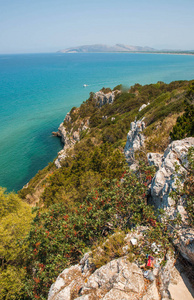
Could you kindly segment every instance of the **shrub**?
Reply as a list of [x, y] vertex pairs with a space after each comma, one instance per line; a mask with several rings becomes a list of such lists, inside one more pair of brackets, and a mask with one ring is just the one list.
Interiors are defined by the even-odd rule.
[[16, 194], [12, 193], [8, 194], [1, 187], [0, 192], [0, 237], [1, 241], [0, 250], [0, 300], [20, 299], [23, 293], [22, 291], [24, 284], [26, 269], [23, 267], [25, 266], [24, 261], [26, 256], [26, 252], [28, 245], [27, 243], [20, 243], [20, 241], [26, 236], [30, 229], [30, 224], [32, 219], [31, 208], [19, 198]]
[[[118, 180], [106, 180], [99, 188], [88, 194], [88, 196], [72, 208], [59, 203], [50, 206], [48, 210], [44, 212], [38, 208], [31, 230], [27, 239], [29, 246], [28, 256], [26, 264], [28, 274], [26, 280], [26, 291], [29, 299], [34, 299], [38, 297], [42, 299], [46, 299], [49, 287], [61, 271], [70, 264], [77, 262], [86, 249], [94, 244], [98, 239], [120, 228], [121, 229], [131, 228], [137, 224], [146, 224], [155, 218], [151, 207], [147, 206], [146, 189], [152, 177], [153, 169], [142, 163], [137, 174], [125, 170], [121, 177], [122, 181]], [[115, 251], [111, 245], [109, 249], [113, 256], [117, 256], [120, 252], [119, 248]]]
[[194, 105], [188, 100], [186, 100], [185, 103], [185, 111], [183, 115], [178, 117], [177, 120], [176, 124], [173, 128], [172, 132], [170, 132], [170, 136], [172, 140], [177, 140], [185, 138], [190, 136], [194, 136]]

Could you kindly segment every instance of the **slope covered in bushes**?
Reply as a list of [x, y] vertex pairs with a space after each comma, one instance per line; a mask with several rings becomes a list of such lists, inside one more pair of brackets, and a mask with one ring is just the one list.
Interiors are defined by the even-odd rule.
[[[94, 93], [78, 108], [73, 108], [70, 112], [70, 121], [64, 120], [64, 126], [70, 139], [79, 129], [81, 124], [89, 123], [89, 128], [79, 132], [80, 140], [66, 152], [67, 156], [61, 163], [61, 168], [57, 169], [53, 162], [34, 177], [18, 194], [24, 201], [36, 206], [34, 210], [35, 216], [30, 228], [26, 227], [25, 236], [21, 243], [21, 249], [25, 249], [24, 262], [20, 260], [20, 252], [16, 258], [18, 264], [16, 272], [21, 274], [21, 286], [18, 291], [16, 286], [11, 299], [46, 299], [49, 287], [60, 272], [69, 265], [78, 261], [81, 255], [109, 234], [119, 230], [127, 231], [139, 224], [153, 227], [152, 238], [161, 239], [168, 247], [170, 236], [165, 228], [158, 224], [152, 207], [147, 205], [147, 187], [154, 173], [153, 169], [146, 164], [145, 151], [155, 151], [162, 152], [168, 144], [170, 132], [176, 131], [173, 126], [186, 114], [188, 119], [188, 112], [184, 105], [189, 96], [192, 111], [193, 81], [178, 81], [167, 84], [160, 82], [154, 84], [142, 86], [137, 84], [127, 90], [120, 86], [114, 87], [115, 97], [113, 104], [98, 105]], [[135, 119], [144, 119], [146, 126], [144, 131], [146, 138], [144, 153], [139, 154], [139, 166], [136, 172], [131, 174], [125, 161], [123, 152], [131, 122]], [[2, 262], [2, 270], [6, 276], [9, 267]], [[25, 204], [27, 208], [26, 216], [31, 220], [31, 214], [29, 210], [29, 206]], [[109, 89], [103, 89], [104, 93], [113, 92]], [[23, 234], [22, 224], [18, 237]], [[139, 110], [143, 104], [148, 104], [143, 109]], [[0, 296], [0, 299], [9, 299], [4, 296]], [[186, 134], [191, 135], [193, 129]]]

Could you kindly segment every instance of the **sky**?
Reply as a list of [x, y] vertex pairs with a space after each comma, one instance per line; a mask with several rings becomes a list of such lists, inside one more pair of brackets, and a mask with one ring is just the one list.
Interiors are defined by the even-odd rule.
[[0, 54], [21, 53], [30, 53], [53, 52], [70, 47], [94, 44], [101, 44], [114, 45], [118, 43], [122, 44], [138, 46], [147, 46], [159, 49], [186, 50], [194, 50], [194, 0], [67, 0], [0, 0]]

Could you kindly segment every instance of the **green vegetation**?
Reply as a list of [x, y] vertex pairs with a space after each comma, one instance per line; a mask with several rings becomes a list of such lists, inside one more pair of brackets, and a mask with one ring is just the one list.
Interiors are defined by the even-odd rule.
[[[188, 152], [188, 164], [186, 165], [183, 164], [183, 168], [187, 169], [187, 173], [183, 172], [178, 176], [180, 177], [176, 177], [176, 185], [178, 188], [171, 193], [177, 205], [181, 198], [184, 202], [186, 211], [187, 211], [188, 219], [188, 223], [192, 226], [194, 226], [194, 147], [191, 147]], [[180, 168], [180, 166], [176, 166], [176, 171], [178, 172]], [[184, 182], [184, 184], [181, 183]]]
[[185, 107], [185, 111], [183, 115], [178, 117], [177, 120], [176, 124], [173, 128], [173, 130], [170, 134], [171, 139], [174, 140], [182, 139], [190, 136], [194, 136], [194, 84], [193, 82], [186, 95], [185, 103], [184, 101]]
[[[102, 237], [118, 229], [125, 230], [139, 224], [149, 224], [150, 220], [154, 218], [153, 208], [147, 206], [146, 191], [154, 171], [151, 167], [147, 166], [143, 163], [136, 174], [129, 172], [129, 170], [124, 171], [121, 177], [123, 182], [116, 180], [107, 180], [99, 187], [95, 190], [91, 192], [79, 203], [74, 204], [74, 206], [68, 206], [58, 203], [50, 206], [48, 210], [44, 211], [38, 209], [30, 232], [26, 242], [29, 244], [28, 257], [26, 263], [28, 274], [26, 282], [28, 297], [44, 296], [46, 300], [48, 288], [59, 273], [66, 267], [78, 261], [79, 259], [88, 248], [92, 247], [93, 243]], [[37, 270], [32, 277], [33, 270]]]
[[[151, 243], [156, 240], [160, 242], [164, 254], [170, 247], [170, 235], [167, 229], [167, 224], [162, 224], [157, 221], [157, 216], [152, 207], [147, 204], [147, 189], [155, 170], [146, 164], [145, 154], [139, 153], [139, 165], [136, 172], [130, 172], [124, 159], [123, 152], [131, 122], [144, 117], [146, 125], [145, 134], [147, 138], [144, 151], [163, 151], [169, 142], [169, 135], [172, 130], [174, 136], [178, 130], [173, 128], [178, 117], [177, 124], [191, 123], [191, 126], [181, 127], [185, 137], [192, 135], [193, 125], [193, 93], [194, 81], [177, 81], [169, 84], [161, 82], [143, 86], [136, 84], [128, 90], [119, 85], [113, 89], [118, 92], [113, 103], [104, 105], [100, 108], [94, 100], [94, 94], [90, 92], [90, 97], [78, 108], [73, 107], [70, 112], [71, 122], [65, 120], [64, 125], [70, 139], [75, 131], [80, 130], [80, 124], [89, 124], [89, 129], [81, 131], [80, 140], [67, 153], [67, 157], [61, 164], [61, 168], [57, 169], [53, 163], [38, 173], [17, 195], [7, 194], [2, 190], [0, 191], [1, 203], [0, 212], [1, 222], [0, 233], [3, 243], [0, 247], [1, 274], [0, 279], [0, 300], [17, 299], [25, 300], [46, 299], [50, 286], [62, 270], [66, 267], [77, 262], [86, 251], [93, 250], [94, 266], [98, 267], [112, 259], [122, 255], [123, 238], [125, 233], [139, 225], [145, 225], [149, 228], [141, 245], [132, 247], [128, 259], [144, 262]], [[188, 194], [188, 208], [190, 216], [192, 215], [193, 171], [190, 172], [184, 192]], [[94, 245], [100, 245], [103, 252], [102, 256], [95, 255]], [[33, 218], [28, 204], [24, 203], [20, 198], [26, 202], [35, 205]], [[143, 110], [139, 111], [141, 105], [150, 102]], [[108, 88], [102, 88], [105, 93], [112, 91]], [[184, 118], [184, 122], [179, 122], [180, 118]], [[113, 233], [115, 238], [110, 238]], [[109, 235], [109, 240], [105, 242]]]
[[1, 239], [0, 249], [0, 299], [3, 300], [20, 299], [24, 285], [26, 272], [25, 265], [24, 261], [26, 256], [26, 251], [29, 245], [24, 243], [23, 242], [21, 246], [20, 240], [24, 238], [30, 230], [30, 226], [32, 219], [31, 208], [19, 198], [16, 194], [13, 193], [7, 194], [1, 187], [0, 192], [0, 241]]

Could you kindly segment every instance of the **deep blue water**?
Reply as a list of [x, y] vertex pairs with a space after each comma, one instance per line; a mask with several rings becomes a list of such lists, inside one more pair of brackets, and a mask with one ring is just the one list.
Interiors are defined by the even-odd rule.
[[[52, 131], [57, 131], [58, 126], [63, 120], [67, 112], [74, 106], [79, 106], [82, 102], [88, 98], [91, 91], [95, 92], [104, 87], [113, 87], [121, 83], [126, 86], [130, 86], [136, 83], [144, 84], [155, 83], [160, 80], [168, 83], [174, 80], [189, 80], [194, 79], [194, 56], [149, 54], [122, 54], [118, 53], [110, 54], [64, 54], [57, 53], [53, 54], [34, 54], [12, 55], [0, 55], [0, 167], [0, 186], [6, 187], [9, 191], [13, 190], [17, 191], [33, 177], [37, 172], [44, 167], [57, 156], [57, 153], [62, 147], [60, 140], [52, 136]], [[89, 86], [84, 88], [82, 84], [86, 84]]]

